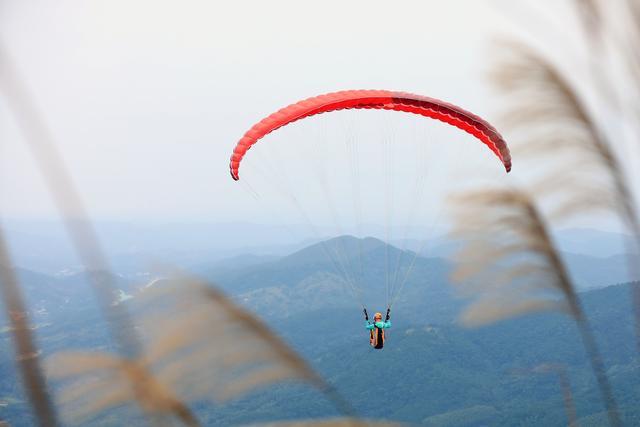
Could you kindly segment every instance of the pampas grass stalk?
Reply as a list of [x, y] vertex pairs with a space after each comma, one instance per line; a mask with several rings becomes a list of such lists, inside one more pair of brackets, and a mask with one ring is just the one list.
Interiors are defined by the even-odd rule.
[[[516, 138], [515, 151], [520, 153], [522, 158], [544, 171], [544, 175], [533, 187], [537, 193], [551, 197], [559, 197], [564, 200], [551, 216], [556, 219], [564, 219], [579, 214], [596, 210], [612, 211], [617, 214], [632, 236], [632, 241], [625, 240], [629, 272], [636, 281], [640, 274], [640, 222], [633, 193], [625, 174], [624, 168], [613, 148], [613, 144], [576, 88], [561, 70], [543, 55], [520, 43], [506, 43], [504, 47], [505, 56], [495, 67], [491, 78], [499, 89], [510, 96], [511, 104], [506, 116], [507, 123], [521, 139]], [[637, 281], [631, 285], [635, 324], [636, 343], [640, 352], [640, 287]], [[546, 170], [540, 165], [548, 165]]]
[[[40, 364], [39, 352], [33, 336], [27, 309], [23, 299], [18, 280], [12, 265], [3, 234], [0, 230], [0, 291], [10, 325], [15, 349], [16, 361], [21, 375], [24, 388], [38, 424], [43, 427], [49, 427], [58, 425], [55, 409], [50, 398], [46, 382]], [[4, 424], [0, 420], [0, 425]]]
[[107, 321], [111, 336], [122, 353], [136, 354], [138, 344], [127, 312], [123, 305], [115, 304], [117, 296], [117, 288], [104, 253], [71, 177], [67, 171], [61, 156], [55, 147], [55, 141], [41, 114], [8, 53], [0, 41], [0, 93], [5, 95], [9, 108], [22, 132], [26, 143], [39, 168], [64, 222], [65, 227], [72, 243], [87, 272], [98, 302]]
[[[104, 353], [62, 352], [47, 361], [49, 375], [66, 383], [61, 394], [62, 412], [72, 420], [82, 421], [99, 415], [107, 409], [122, 405], [137, 406], [149, 417], [161, 417], [172, 416], [186, 419], [176, 411], [187, 414], [187, 404], [209, 399], [221, 402], [274, 383], [286, 380], [297, 380], [311, 384], [326, 394], [344, 414], [353, 415], [350, 406], [281, 339], [271, 331], [263, 322], [235, 304], [215, 288], [195, 278], [181, 275], [177, 278], [156, 280], [153, 286], [144, 289], [132, 302], [139, 307], [137, 321], [144, 344], [143, 351], [134, 359], [124, 359]], [[135, 386], [141, 382], [145, 387]]]
[[470, 294], [479, 297], [468, 308], [462, 317], [463, 324], [480, 325], [523, 314], [548, 309], [561, 310], [570, 314], [576, 322], [584, 346], [589, 359], [612, 426], [621, 425], [617, 406], [596, 341], [568, 273], [550, 234], [545, 220], [534, 201], [523, 191], [512, 189], [498, 189], [469, 192], [455, 198], [456, 210], [456, 235], [471, 241], [471, 250], [462, 251], [458, 261], [459, 266], [453, 277], [458, 283], [472, 281], [473, 286], [462, 287]]
[[64, 415], [71, 423], [80, 422], [95, 416], [108, 409], [124, 405], [136, 404], [141, 411], [151, 420], [161, 418], [174, 417], [187, 426], [198, 426], [199, 423], [186, 404], [178, 399], [169, 388], [160, 382], [143, 361], [132, 360], [104, 353], [92, 352], [66, 351], [52, 356], [47, 362], [48, 374], [55, 379], [71, 379], [80, 380], [64, 387], [60, 395]]

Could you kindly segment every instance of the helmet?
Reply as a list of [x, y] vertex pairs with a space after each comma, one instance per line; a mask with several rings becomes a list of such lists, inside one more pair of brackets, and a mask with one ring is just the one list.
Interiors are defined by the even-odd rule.
[[382, 318], [382, 314], [380, 312], [376, 312], [374, 316], [374, 320], [376, 318]]

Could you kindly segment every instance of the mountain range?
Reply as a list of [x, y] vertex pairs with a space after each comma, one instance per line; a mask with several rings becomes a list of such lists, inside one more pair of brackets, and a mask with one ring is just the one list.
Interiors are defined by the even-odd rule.
[[[307, 359], [352, 404], [359, 415], [433, 426], [532, 425], [567, 425], [556, 372], [541, 372], [540, 366], [560, 366], [568, 372], [581, 426], [600, 425], [606, 420], [596, 386], [573, 321], [565, 315], [542, 313], [475, 330], [460, 328], [455, 320], [466, 301], [458, 297], [450, 281], [451, 261], [445, 257], [420, 257], [374, 238], [361, 239], [343, 236], [307, 246], [284, 256], [258, 254], [235, 257], [198, 266], [192, 270], [221, 288], [239, 303], [253, 311]], [[583, 292], [581, 298], [594, 329], [624, 417], [629, 425], [640, 424], [640, 413], [636, 403], [640, 372], [640, 363], [635, 352], [628, 284], [615, 285], [616, 256], [601, 258], [585, 255], [566, 258], [599, 288]], [[66, 274], [48, 275], [19, 268], [18, 274], [30, 308], [35, 332], [44, 357], [62, 349], [80, 348], [103, 349], [111, 347], [84, 272], [69, 270]], [[337, 415], [336, 411], [319, 392], [304, 386], [286, 383], [255, 392], [220, 407], [204, 402], [193, 405], [204, 425], [234, 425], [264, 421]], [[12, 360], [10, 335], [4, 320], [0, 325], [0, 417], [17, 426], [32, 425]], [[360, 301], [373, 311], [384, 309], [387, 298], [387, 283], [400, 284], [406, 275], [406, 283], [392, 309], [392, 326], [385, 349], [378, 352], [369, 348], [360, 305]], [[142, 271], [135, 275], [117, 274], [112, 278], [121, 290], [123, 305], [134, 299], [138, 290], [159, 277]], [[361, 300], [346, 280], [350, 276], [362, 292]], [[104, 418], [92, 424], [104, 425]]]

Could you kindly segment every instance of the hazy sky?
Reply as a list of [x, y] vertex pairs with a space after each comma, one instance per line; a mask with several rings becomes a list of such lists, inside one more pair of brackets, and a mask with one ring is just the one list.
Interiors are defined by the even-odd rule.
[[[43, 112], [93, 218], [225, 221], [234, 218], [258, 222], [262, 220], [247, 192], [229, 178], [228, 159], [233, 146], [246, 129], [262, 117], [291, 102], [317, 94], [349, 88], [381, 88], [410, 91], [452, 101], [486, 118], [495, 119], [500, 107], [485, 82], [494, 36], [516, 32], [515, 26], [499, 8], [505, 2], [461, 0], [445, 1], [234, 1], [0, 1], [0, 35]], [[54, 209], [4, 101], [0, 99], [0, 198], [3, 214], [10, 217], [40, 217], [54, 215]], [[471, 167], [501, 172], [488, 151], [478, 148], [454, 158], [458, 168]], [[282, 139], [300, 138], [305, 126], [282, 134]], [[449, 131], [434, 127], [432, 138], [446, 138]], [[338, 132], [323, 121], [309, 132], [329, 126], [329, 132]], [[364, 120], [377, 121], [380, 116], [370, 115]], [[361, 124], [356, 124], [355, 135], [361, 135]]]

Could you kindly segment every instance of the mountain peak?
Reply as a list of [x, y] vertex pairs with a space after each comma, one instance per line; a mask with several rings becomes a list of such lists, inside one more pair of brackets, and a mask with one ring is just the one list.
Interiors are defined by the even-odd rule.
[[[342, 235], [321, 241], [306, 247], [283, 258], [282, 261], [299, 263], [316, 262], [319, 260], [327, 260], [328, 257], [333, 258], [351, 259], [356, 258], [385, 247], [387, 244], [381, 240], [371, 237], [360, 238], [350, 235]], [[388, 244], [390, 250], [398, 251], [400, 250]]]

